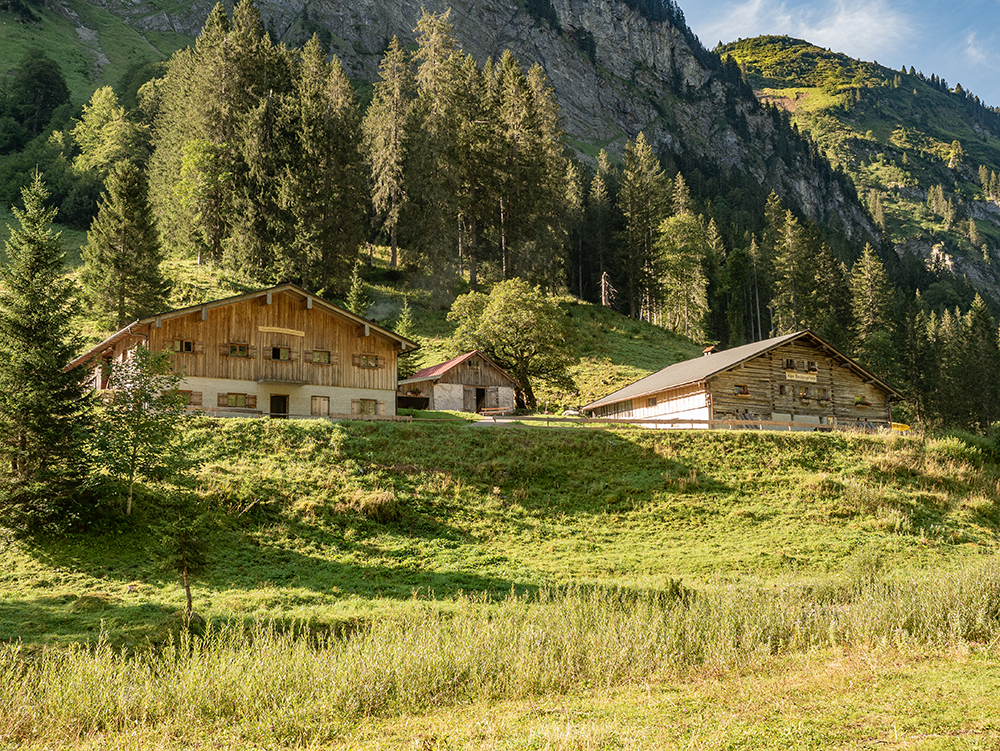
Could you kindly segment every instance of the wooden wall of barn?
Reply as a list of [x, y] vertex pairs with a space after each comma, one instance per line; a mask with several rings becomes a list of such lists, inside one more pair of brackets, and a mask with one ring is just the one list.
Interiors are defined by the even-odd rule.
[[[180, 342], [181, 351], [175, 353], [175, 371], [193, 377], [282, 382], [394, 391], [396, 386], [396, 344], [369, 328], [369, 336], [364, 335], [365, 328], [316, 305], [307, 309], [306, 300], [291, 292], [273, 293], [270, 305], [263, 296], [205, 309], [204, 318], [201, 307], [183, 316], [163, 318], [158, 327], [155, 322], [147, 327], [150, 348], [175, 350], [174, 342]], [[246, 356], [232, 353], [230, 345], [245, 346]], [[281, 349], [287, 349], [287, 360], [281, 358]]]
[[774, 414], [825, 417], [842, 425], [860, 421], [885, 423], [889, 416], [886, 392], [873, 383], [868, 383], [839, 357], [798, 341], [780, 347], [709, 379], [707, 383], [711, 392], [715, 419], [725, 419], [747, 414], [767, 421]]
[[[468, 385], [483, 388], [505, 386], [512, 387], [516, 384], [510, 378], [489, 362], [480, 358], [471, 358], [451, 368], [438, 379], [438, 383], [444, 383]], [[478, 367], [474, 367], [469, 364], [472, 359], [480, 363]]]

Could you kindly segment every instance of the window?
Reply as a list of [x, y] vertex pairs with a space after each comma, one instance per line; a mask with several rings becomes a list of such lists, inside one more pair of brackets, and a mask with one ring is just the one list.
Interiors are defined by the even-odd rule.
[[377, 400], [371, 399], [360, 399], [360, 414], [365, 415], [377, 415]]
[[480, 360], [475, 358], [470, 358], [467, 362], [468, 366], [473, 369], [479, 369], [481, 364]]
[[330, 351], [325, 351], [313, 350], [312, 361], [315, 364], [330, 364]]
[[810, 391], [808, 387], [803, 386], [799, 388], [799, 398], [804, 400], [810, 398]]
[[271, 359], [273, 360], [290, 361], [290, 348], [284, 347], [271, 347]]
[[786, 395], [786, 387], [784, 384], [780, 384], [782, 385], [779, 385], [779, 395], [782, 396]]
[[814, 373], [817, 372], [817, 363], [814, 361], [808, 361], [807, 368], [808, 372]]
[[865, 406], [863, 407], [872, 406], [865, 396], [859, 395], [855, 395], [854, 400], [855, 402], [855, 406]]
[[190, 340], [173, 340], [172, 345], [172, 350], [177, 353], [194, 353], [194, 342]]
[[227, 403], [229, 407], [245, 408], [247, 405], [247, 394], [243, 393], [229, 393], [227, 396]]
[[323, 396], [311, 396], [311, 414], [315, 416], [328, 416], [330, 412], [329, 405], [329, 397]]
[[657, 404], [657, 398], [655, 397], [649, 397], [647, 400], [647, 406], [650, 407], [655, 407]]
[[785, 359], [785, 370], [795, 370], [796, 368], [794, 359]]
[[827, 388], [818, 388], [818, 398], [821, 400], [829, 400], [829, 392]]
[[749, 391], [748, 386], [744, 384], [738, 384], [734, 386], [734, 395], [741, 396], [749, 396]]
[[192, 396], [193, 392], [189, 390], [176, 390], [172, 393], [177, 397], [178, 402], [182, 405], [188, 406], [192, 404]]
[[229, 346], [229, 357], [238, 357], [245, 358], [249, 357], [249, 349], [247, 344], [231, 344]]
[[360, 354], [358, 361], [358, 366], [362, 368], [374, 369], [379, 367], [378, 356], [369, 354]]

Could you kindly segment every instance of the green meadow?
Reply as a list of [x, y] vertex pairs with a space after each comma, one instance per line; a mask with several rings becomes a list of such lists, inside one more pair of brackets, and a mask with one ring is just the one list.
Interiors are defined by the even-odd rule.
[[[129, 519], [111, 502], [95, 528], [58, 537], [4, 538], [0, 598], [0, 748], [580, 748], [995, 748], [1000, 736], [991, 708], [1000, 674], [1000, 571], [996, 551], [1000, 473], [996, 444], [964, 434], [942, 437], [791, 433], [622, 430], [525, 426], [486, 427], [450, 420], [385, 423], [190, 419], [184, 426], [188, 472], [144, 486]], [[157, 530], [164, 520], [198, 513], [208, 564], [192, 584], [198, 628], [183, 627], [184, 594]]]

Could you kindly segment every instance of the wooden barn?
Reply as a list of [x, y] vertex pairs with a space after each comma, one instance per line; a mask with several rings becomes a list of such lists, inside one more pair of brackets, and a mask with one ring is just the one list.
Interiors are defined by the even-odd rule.
[[[901, 399], [900, 394], [810, 331], [806, 330], [718, 352], [708, 348], [704, 356], [669, 366], [584, 407], [582, 411], [596, 418], [618, 418], [634, 420], [671, 419], [700, 421], [719, 420], [748, 420], [804, 423], [808, 425], [871, 428], [888, 426], [891, 422], [890, 402]], [[704, 424], [692, 423], [692, 427], [708, 427]]]
[[451, 410], [475, 413], [486, 411], [513, 411], [515, 392], [519, 383], [480, 351], [474, 350], [446, 362], [419, 371], [409, 378], [398, 382], [398, 397], [403, 405], [406, 400], [419, 399], [426, 400], [425, 408], [435, 410]]
[[108, 363], [126, 358], [141, 343], [154, 351], [167, 350], [173, 352], [175, 372], [185, 376], [180, 387], [191, 410], [224, 416], [323, 417], [342, 415], [394, 415], [398, 355], [417, 349], [418, 345], [322, 299], [293, 284], [282, 284], [271, 288], [159, 314], [134, 322], [73, 361], [69, 367], [85, 370], [84, 380], [95, 390], [107, 387]]

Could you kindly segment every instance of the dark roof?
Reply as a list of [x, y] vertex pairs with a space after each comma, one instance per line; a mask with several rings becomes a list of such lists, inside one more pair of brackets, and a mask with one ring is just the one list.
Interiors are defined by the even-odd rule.
[[487, 362], [517, 386], [517, 381], [482, 352], [478, 350], [473, 350], [445, 362], [418, 371], [407, 379], [399, 381], [399, 385], [404, 385], [416, 382], [438, 379], [450, 370], [473, 356], [477, 356]]
[[312, 293], [293, 283], [284, 283], [272, 287], [217, 300], [193, 305], [160, 313], [135, 321], [74, 359], [65, 369], [69, 370], [89, 360], [115, 343], [129, 336], [143, 336], [131, 332], [133, 327], [152, 323], [171, 318], [187, 315], [196, 311], [224, 306], [278, 292], [293, 292], [317, 304], [326, 310], [351, 321], [360, 326], [364, 326], [386, 337], [400, 343], [405, 351], [419, 349], [419, 344], [371, 322]]
[[668, 389], [703, 381], [712, 376], [729, 369], [779, 346], [801, 338], [811, 338], [814, 343], [836, 355], [850, 367], [879, 385], [891, 394], [900, 397], [897, 392], [809, 330], [793, 333], [702, 356], [670, 365], [582, 408], [585, 411], [601, 406], [661, 392]]

